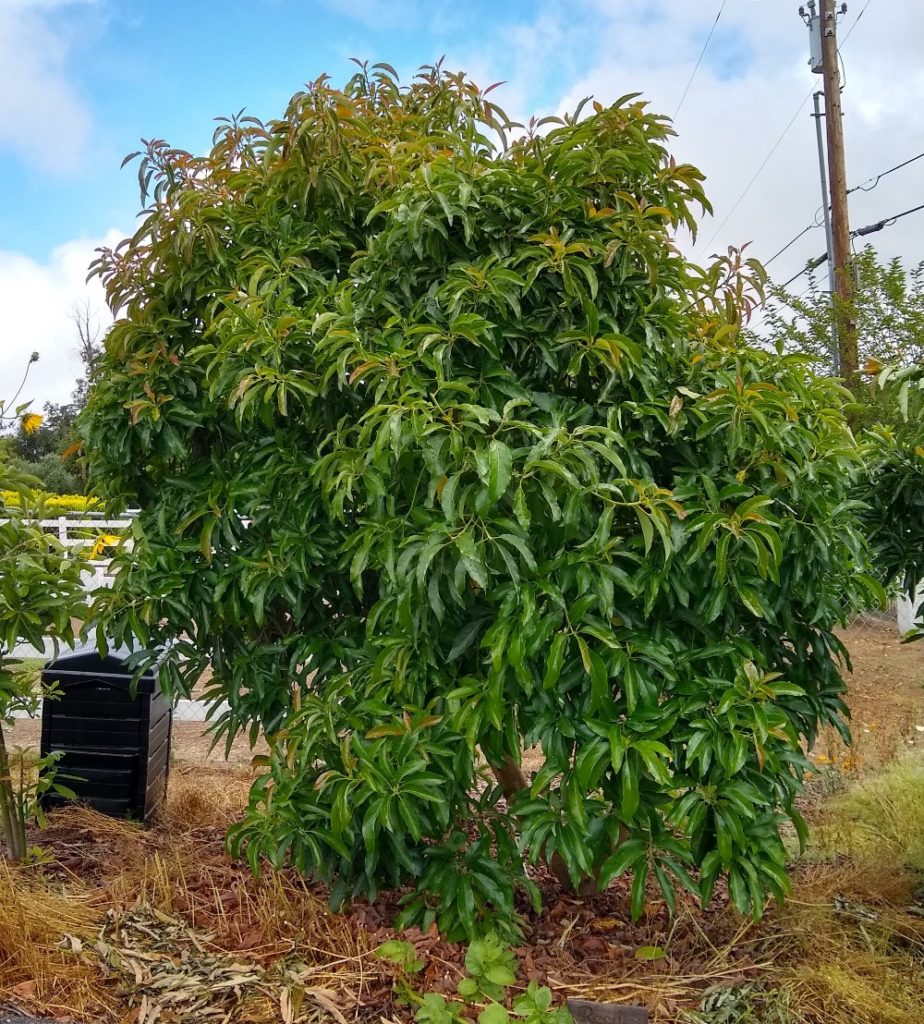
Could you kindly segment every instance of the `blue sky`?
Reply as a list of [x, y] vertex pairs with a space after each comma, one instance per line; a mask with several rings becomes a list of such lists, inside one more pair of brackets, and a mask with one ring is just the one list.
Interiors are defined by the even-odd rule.
[[[264, 118], [279, 115], [291, 93], [324, 71], [339, 83], [351, 74], [350, 56], [389, 61], [405, 74], [445, 53], [447, 66], [468, 70], [482, 84], [506, 79], [497, 100], [516, 116], [562, 111], [590, 93], [605, 102], [629, 91], [642, 91], [659, 111], [673, 113], [722, 0], [223, 0], [0, 0], [0, 307], [0, 390], [32, 348], [43, 353], [34, 378], [35, 400], [66, 397], [76, 369], [70, 311], [76, 302], [90, 301], [103, 328], [108, 319], [98, 287], [83, 282], [95, 246], [131, 234], [140, 202], [133, 168], [119, 169], [121, 158], [147, 136], [200, 152], [210, 141], [214, 117], [242, 109]], [[699, 238], [714, 249], [753, 239], [755, 254], [766, 258], [811, 220], [819, 204], [813, 125], [800, 104], [817, 81], [806, 69], [807, 35], [790, 0], [726, 0], [720, 21], [676, 123], [678, 157], [698, 163], [707, 173], [717, 216]], [[918, 54], [924, 37], [924, 5], [918, 0], [872, 0], [843, 51], [849, 78], [844, 96], [850, 177], [858, 182], [924, 148], [924, 74]], [[854, 225], [924, 202], [924, 174], [889, 177], [874, 193], [855, 196]], [[885, 252], [920, 260], [919, 224], [911, 218], [880, 238]], [[809, 234], [773, 266], [782, 279], [824, 248], [818, 231]], [[795, 122], [743, 200], [737, 201], [770, 147], [796, 112]], [[866, 0], [853, 0], [841, 31], [851, 29]]]
[[[222, 3], [126, 0], [117, 4], [61, 4], [54, 14], [55, 32], [73, 41], [66, 61], [71, 88], [92, 116], [80, 146], [31, 160], [9, 145], [0, 150], [0, 194], [17, 200], [0, 204], [0, 242], [39, 259], [64, 238], [93, 235], [111, 224], [127, 225], [138, 207], [138, 192], [130, 169], [119, 173], [120, 158], [137, 147], [139, 138], [159, 137], [196, 152], [209, 144], [214, 117], [243, 108], [264, 119], [280, 114], [289, 96], [310, 78], [327, 71], [339, 83], [351, 74], [350, 56], [389, 61], [405, 74], [449, 51], [478, 63], [488, 34], [503, 34], [530, 17], [537, 5], [526, 2], [499, 4], [484, 1], [428, 6], [406, 3], [353, 5], [299, 0], [263, 0]], [[526, 98], [537, 108], [552, 106], [577, 70], [566, 59], [537, 75]], [[581, 50], [589, 57], [594, 37], [588, 32]]]
[[[608, 38], [596, 33], [587, 6], [573, 5], [575, 18], [562, 17], [569, 4], [545, 4], [547, 27], [562, 38], [560, 48], [537, 48], [537, 60], [531, 68], [514, 51], [505, 56], [502, 48], [543, 29], [543, 5], [523, 0], [467, 0], [457, 3], [291, 0], [229, 0], [225, 3], [136, 0], [54, 3], [0, 0], [4, 3], [47, 8], [51, 32], [68, 43], [64, 71], [75, 98], [88, 116], [78, 142], [59, 148], [47, 136], [40, 157], [13, 144], [0, 147], [0, 194], [8, 198], [0, 206], [0, 244], [40, 259], [64, 239], [92, 235], [113, 224], [128, 226], [139, 202], [131, 170], [119, 171], [120, 158], [137, 147], [140, 138], [161, 137], [180, 147], [199, 151], [208, 145], [215, 116], [243, 108], [264, 119], [281, 113], [289, 96], [307, 80], [325, 71], [339, 82], [351, 73], [350, 57], [391, 62], [404, 75], [445, 54], [454, 66], [475, 67], [514, 77], [513, 100], [522, 113], [551, 110], [583, 72], [599, 63]], [[753, 57], [751, 44], [736, 25], [718, 28], [705, 64], [722, 81], [745, 74]], [[649, 27], [654, 38], [665, 23], [665, 13], [659, 4], [633, 4], [633, 24]], [[697, 17], [689, 22], [691, 44], [699, 43], [704, 26]]]

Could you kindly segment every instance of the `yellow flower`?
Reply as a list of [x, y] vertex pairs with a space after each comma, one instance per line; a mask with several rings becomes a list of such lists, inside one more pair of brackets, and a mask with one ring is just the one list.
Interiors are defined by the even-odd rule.
[[121, 539], [118, 535], [106, 534], [102, 534], [97, 538], [89, 556], [91, 560], [98, 559], [102, 556], [106, 548], [118, 544]]
[[43, 420], [42, 415], [35, 413], [27, 413], [22, 416], [20, 421], [23, 432], [27, 434], [32, 434], [39, 428]]

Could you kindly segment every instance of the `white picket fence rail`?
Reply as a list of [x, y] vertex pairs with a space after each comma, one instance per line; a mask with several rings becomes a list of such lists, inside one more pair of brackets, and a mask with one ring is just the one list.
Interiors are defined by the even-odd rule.
[[[35, 521], [47, 533], [54, 533], [63, 547], [75, 549], [94, 545], [101, 534], [126, 534], [137, 511], [129, 510], [122, 517], [108, 518], [90, 513], [73, 513]], [[88, 591], [111, 584], [110, 559], [93, 559], [88, 561], [92, 570], [84, 574], [84, 584]], [[183, 699], [175, 701], [174, 716], [175, 721], [204, 722], [208, 705], [201, 701]], [[17, 656], [47, 658], [53, 657], [53, 646], [49, 643], [44, 651], [21, 645], [13, 651]], [[15, 719], [32, 717], [25, 711], [14, 712]], [[42, 717], [40, 703], [35, 717]], [[129, 537], [124, 543], [132, 544]], [[93, 531], [92, 535], [87, 535], [88, 531]]]
[[[110, 518], [85, 512], [79, 513], [66, 513], [54, 518], [32, 520], [47, 533], [55, 534], [60, 543], [67, 548], [92, 547], [101, 534], [121, 535], [129, 531], [137, 510], [129, 510], [120, 517]], [[84, 573], [84, 585], [88, 591], [111, 584], [110, 559], [93, 558], [88, 560], [91, 568], [89, 572]], [[89, 537], [86, 531], [95, 531]], [[6, 521], [0, 518], [0, 523]], [[129, 538], [126, 543], [132, 543]]]

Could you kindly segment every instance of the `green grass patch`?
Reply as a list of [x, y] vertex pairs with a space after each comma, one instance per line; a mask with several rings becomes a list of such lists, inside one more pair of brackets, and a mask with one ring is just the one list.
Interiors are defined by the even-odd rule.
[[890, 865], [908, 867], [924, 872], [924, 757], [909, 755], [893, 763], [875, 775], [860, 780], [830, 800], [815, 831], [817, 847], [826, 854], [845, 854], [856, 860], [874, 860], [884, 868]]

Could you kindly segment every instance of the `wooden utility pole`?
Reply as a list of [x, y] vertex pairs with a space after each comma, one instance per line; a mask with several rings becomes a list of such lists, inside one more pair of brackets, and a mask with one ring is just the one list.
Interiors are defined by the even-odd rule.
[[834, 306], [840, 356], [840, 374], [850, 386], [856, 381], [858, 370], [858, 346], [854, 307], [854, 282], [851, 264], [851, 241], [848, 211], [846, 170], [841, 101], [841, 89], [837, 40], [837, 6], [835, 0], [821, 0], [820, 21], [820, 37], [826, 120], [827, 148], [831, 209], [833, 259], [836, 296]]

